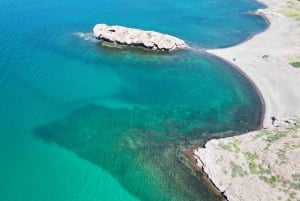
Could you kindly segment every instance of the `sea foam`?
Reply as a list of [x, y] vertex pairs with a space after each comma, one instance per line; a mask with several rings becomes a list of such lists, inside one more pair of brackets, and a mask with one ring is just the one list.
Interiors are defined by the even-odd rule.
[[73, 33], [80, 38], [82, 38], [84, 40], [96, 43], [97, 41], [98, 43], [98, 40], [94, 38], [93, 33], [91, 32], [83, 33], [85, 32], [75, 32], [77, 33]]

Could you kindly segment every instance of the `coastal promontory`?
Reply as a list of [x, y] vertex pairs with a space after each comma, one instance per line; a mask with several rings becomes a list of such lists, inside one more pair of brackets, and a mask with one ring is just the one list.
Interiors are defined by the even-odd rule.
[[197, 163], [207, 175], [217, 189], [225, 196], [228, 201], [293, 201], [300, 201], [300, 118], [292, 118], [284, 118], [276, 122], [276, 127], [251, 132], [243, 135], [221, 139], [214, 139], [209, 141], [205, 144], [205, 148], [199, 148], [193, 151]]
[[96, 24], [93, 29], [93, 33], [94, 37], [100, 40], [114, 44], [119, 45], [131, 46], [140, 47], [151, 50], [158, 51], [168, 51], [170, 52], [188, 48], [188, 45], [182, 40], [173, 36], [168, 35], [153, 31], [146, 31], [138, 29], [130, 28], [127, 27], [114, 25], [115, 26], [110, 26], [106, 24]]

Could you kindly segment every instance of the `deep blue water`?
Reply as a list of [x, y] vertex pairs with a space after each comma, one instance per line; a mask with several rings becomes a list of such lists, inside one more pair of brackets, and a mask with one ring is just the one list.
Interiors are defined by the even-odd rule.
[[241, 42], [266, 28], [268, 24], [260, 17], [248, 13], [264, 6], [252, 0], [189, 0], [185, 1], [165, 0], [155, 1], [93, 0], [86, 2], [76, 0], [72, 1], [0, 0], [0, 178], [0, 201], [58, 201], [62, 200], [83, 201], [99, 200], [103, 201], [124, 200], [128, 201], [139, 200], [147, 201], [154, 200], [213, 200], [217, 199], [205, 186], [186, 166], [181, 151], [195, 142], [203, 143], [212, 137], [237, 134], [257, 128], [260, 123], [262, 107], [260, 100], [255, 90], [244, 76], [226, 63], [212, 56], [191, 50], [169, 54], [158, 54], [130, 49], [112, 49], [100, 45], [88, 35], [96, 23], [116, 24], [167, 33], [179, 37], [195, 48], [214, 48], [230, 46]]

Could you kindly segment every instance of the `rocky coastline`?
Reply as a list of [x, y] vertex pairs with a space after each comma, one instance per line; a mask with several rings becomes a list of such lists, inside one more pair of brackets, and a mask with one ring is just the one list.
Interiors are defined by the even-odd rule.
[[211, 140], [206, 143], [204, 148], [201, 147], [194, 149], [193, 154], [197, 164], [208, 177], [214, 187], [220, 191], [228, 201], [271, 201], [286, 200], [294, 201], [300, 200], [300, 118], [288, 118], [284, 123], [276, 127], [261, 130], [252, 132], [243, 135], [228, 138]]
[[182, 40], [173, 36], [152, 31], [146, 31], [138, 29], [130, 28], [127, 27], [114, 25], [115, 26], [110, 26], [106, 24], [96, 24], [93, 29], [93, 34], [96, 39], [104, 41], [113, 44], [117, 45], [128, 46], [141, 47], [148, 50], [157, 51], [164, 51], [171, 52], [179, 50], [187, 49], [189, 46]]

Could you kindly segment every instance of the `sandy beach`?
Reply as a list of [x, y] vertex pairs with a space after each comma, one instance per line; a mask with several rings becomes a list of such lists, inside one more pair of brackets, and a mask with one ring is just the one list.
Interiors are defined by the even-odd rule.
[[[291, 8], [299, 6], [300, 2], [295, 0], [290, 3], [286, 0], [261, 0], [268, 8], [259, 10], [256, 13], [264, 16], [269, 20], [270, 24], [269, 28], [265, 31], [257, 35], [245, 42], [236, 46], [223, 49], [218, 49], [208, 50], [206, 51], [217, 56], [231, 63], [241, 69], [255, 84], [261, 93], [265, 103], [266, 108], [263, 126], [268, 127], [272, 125], [271, 116], [277, 116], [281, 117], [286, 116], [300, 116], [300, 69], [295, 68], [288, 63], [296, 60], [300, 61], [300, 21], [296, 17]], [[295, 16], [290, 17], [286, 15]]]
[[[215, 49], [206, 51], [231, 63], [245, 73], [256, 86], [260, 92], [265, 104], [264, 129], [229, 138], [209, 140], [203, 148], [195, 149], [193, 153], [199, 167], [205, 172], [212, 183], [224, 196], [228, 201], [243, 201], [300, 200], [300, 194], [299, 188], [300, 182], [300, 140], [300, 68], [294, 67], [291, 63], [300, 61], [300, 1], [296, 0], [289, 1], [285, 0], [261, 0], [268, 8], [260, 10], [256, 13], [263, 16], [270, 22], [268, 29], [245, 42], [236, 46], [223, 49]], [[273, 115], [278, 121], [272, 122]]]

